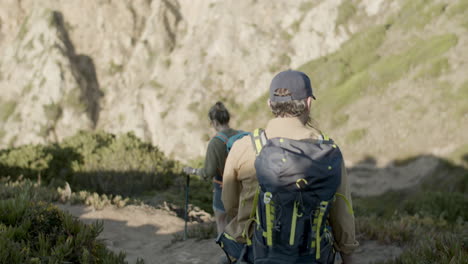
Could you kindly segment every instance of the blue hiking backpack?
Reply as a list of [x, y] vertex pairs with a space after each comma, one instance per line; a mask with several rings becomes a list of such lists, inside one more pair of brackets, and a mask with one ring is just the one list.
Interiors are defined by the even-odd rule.
[[230, 137], [228, 137], [225, 133], [219, 132], [217, 133], [215, 137], [221, 140], [226, 146], [227, 153], [229, 153], [235, 141], [236, 141], [247, 135], [251, 135], [249, 134], [251, 133], [240, 130], [237, 130], [237, 133], [234, 135]]
[[331, 205], [341, 181], [342, 165], [343, 159], [341, 151], [333, 141], [324, 135], [322, 140], [295, 140], [284, 138], [267, 138], [263, 130], [257, 128], [251, 136], [257, 155], [255, 162], [255, 166], [259, 187], [255, 196], [250, 220], [254, 224], [252, 241], [245, 233], [249, 233], [249, 224], [244, 232], [247, 242], [253, 246], [254, 263], [265, 264], [316, 263], [324, 264], [334, 263], [335, 253], [333, 247], [333, 237], [330, 228], [327, 224], [327, 218]]

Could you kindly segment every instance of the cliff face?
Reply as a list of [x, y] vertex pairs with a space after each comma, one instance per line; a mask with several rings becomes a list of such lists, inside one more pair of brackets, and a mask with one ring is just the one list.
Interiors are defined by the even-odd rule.
[[[345, 1], [337, 0], [317, 1], [265, 1], [251, 0], [239, 1], [139, 0], [117, 1], [107, 0], [85, 1], [49, 0], [3, 0], [0, 12], [0, 88], [1, 92], [0, 141], [4, 146], [59, 140], [82, 129], [100, 129], [115, 133], [131, 131], [156, 145], [173, 157], [186, 160], [202, 155], [210, 134], [206, 111], [218, 100], [223, 100], [233, 111], [235, 124], [245, 129], [264, 124], [248, 123], [257, 113], [268, 111], [263, 101], [261, 110], [246, 111], [261, 100], [274, 74], [284, 69], [302, 67], [312, 60], [337, 52], [358, 33], [376, 25], [384, 25], [390, 17], [402, 11], [408, 1]], [[352, 125], [336, 127], [323, 122], [329, 133], [345, 137], [349, 136]], [[397, 34], [387, 37], [388, 54], [395, 51]], [[359, 107], [353, 112], [364, 113], [361, 101], [349, 107]], [[446, 1], [430, 1], [436, 4], [455, 5]], [[384, 56], [387, 52], [382, 44], [379, 56]], [[459, 37], [457, 42], [466, 44], [466, 39]], [[365, 54], [366, 45], [358, 50]], [[341, 110], [330, 114], [338, 117]], [[318, 86], [318, 91], [329, 88]], [[461, 61], [458, 67], [467, 67]], [[405, 118], [410, 123], [411, 115]]]

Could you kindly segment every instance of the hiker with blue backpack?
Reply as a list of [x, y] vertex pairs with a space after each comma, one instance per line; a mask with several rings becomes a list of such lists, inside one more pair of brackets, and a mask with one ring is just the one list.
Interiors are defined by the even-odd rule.
[[196, 175], [200, 176], [204, 179], [208, 179], [213, 181], [213, 209], [214, 211], [218, 234], [222, 233], [227, 223], [226, 213], [221, 199], [221, 195], [223, 186], [223, 174], [225, 162], [228, 155], [229, 151], [236, 140], [248, 134], [248, 133], [230, 128], [229, 124], [230, 118], [229, 112], [222, 102], [217, 102], [209, 110], [208, 115], [211, 125], [217, 132], [215, 136], [209, 141], [205, 159], [204, 168], [198, 168], [186, 167], [182, 170], [187, 174]]
[[222, 199], [228, 217], [230, 221], [217, 240], [232, 262], [265, 264], [316, 263], [324, 264], [334, 263], [336, 251], [340, 253], [344, 264], [353, 264], [351, 254], [359, 245], [355, 238], [355, 225], [348, 179], [341, 151], [335, 142], [323, 133], [313, 123], [309, 113], [314, 97], [308, 76], [302, 72], [289, 70], [276, 74], [270, 85], [268, 104], [275, 118], [270, 120], [265, 129], [257, 129], [249, 136], [238, 140], [231, 150], [226, 162], [224, 171]]

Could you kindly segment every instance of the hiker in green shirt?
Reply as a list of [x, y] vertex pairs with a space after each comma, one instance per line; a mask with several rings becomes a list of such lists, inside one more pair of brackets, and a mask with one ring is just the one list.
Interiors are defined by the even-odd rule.
[[216, 221], [218, 234], [222, 233], [227, 223], [226, 213], [221, 198], [223, 174], [226, 159], [228, 154], [228, 150], [237, 137], [241, 136], [245, 133], [233, 129], [229, 127], [230, 116], [229, 112], [222, 102], [218, 102], [210, 108], [208, 115], [211, 125], [217, 132], [215, 136], [210, 140], [206, 153], [204, 168], [200, 168], [184, 167], [184, 173], [198, 175], [205, 179], [212, 179], [213, 183], [213, 208]]

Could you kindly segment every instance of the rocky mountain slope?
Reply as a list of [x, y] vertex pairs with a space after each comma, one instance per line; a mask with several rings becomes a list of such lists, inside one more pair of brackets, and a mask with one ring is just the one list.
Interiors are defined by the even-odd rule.
[[100, 129], [115, 133], [131, 131], [158, 146], [169, 155], [182, 160], [189, 160], [203, 154], [209, 134], [206, 111], [217, 100], [224, 100], [234, 113], [233, 124], [245, 130], [264, 125], [268, 117], [264, 94], [271, 79], [278, 71], [289, 68], [302, 69], [310, 74], [318, 99], [313, 114], [323, 129], [339, 141], [351, 165], [370, 155], [381, 164], [422, 154], [431, 154], [450, 157], [464, 153], [467, 148], [468, 101], [467, 52], [468, 42], [467, 1], [429, 0], [381, 0], [273, 1], [251, 0], [236, 1], [142, 0], [130, 1], [2, 0], [0, 19], [0, 140], [2, 147], [58, 140], [84, 129]]

